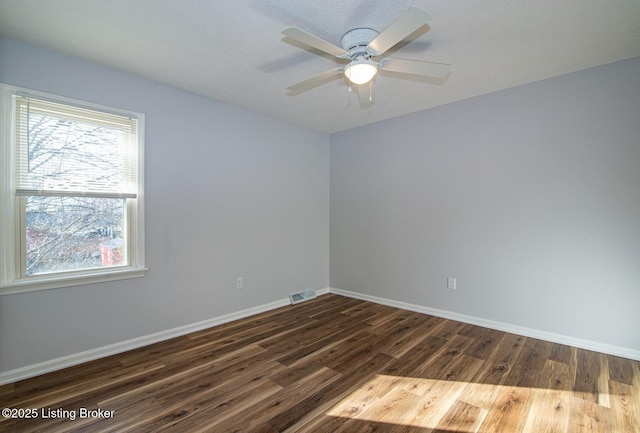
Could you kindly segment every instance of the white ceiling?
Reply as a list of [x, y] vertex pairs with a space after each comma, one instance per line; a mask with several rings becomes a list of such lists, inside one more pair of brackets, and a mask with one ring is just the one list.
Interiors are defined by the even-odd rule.
[[[70, 54], [321, 131], [335, 132], [494, 91], [640, 55], [640, 0], [411, 0], [376, 1], [365, 0], [0, 0], [0, 34]], [[423, 8], [432, 18], [429, 32], [418, 35], [412, 42], [399, 44], [390, 57], [452, 63], [452, 72], [444, 83], [402, 79], [386, 74], [377, 76], [373, 84], [375, 103], [362, 105], [355, 93], [349, 93], [344, 76], [296, 96], [287, 96], [286, 87], [337, 66], [330, 58], [283, 41], [282, 30], [289, 26], [296, 26], [338, 45], [343, 34], [354, 27], [370, 27], [382, 31], [411, 5]]]

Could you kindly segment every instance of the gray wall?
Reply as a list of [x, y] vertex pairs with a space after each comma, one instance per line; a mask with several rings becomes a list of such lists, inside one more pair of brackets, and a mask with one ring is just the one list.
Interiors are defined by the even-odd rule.
[[[329, 287], [329, 135], [293, 126], [281, 121], [52, 52], [37, 49], [12, 40], [0, 39], [0, 82], [140, 112], [146, 114], [146, 247], [148, 271], [146, 278], [12, 295], [0, 296], [0, 372], [10, 370], [227, 314], [286, 298], [290, 291]], [[244, 290], [235, 290], [235, 276], [244, 276]]]
[[[636, 350], [640, 349], [640, 92], [640, 57], [487, 95], [332, 135], [331, 146], [331, 287], [342, 289], [553, 333]], [[446, 289], [446, 276], [457, 277], [457, 291]]]

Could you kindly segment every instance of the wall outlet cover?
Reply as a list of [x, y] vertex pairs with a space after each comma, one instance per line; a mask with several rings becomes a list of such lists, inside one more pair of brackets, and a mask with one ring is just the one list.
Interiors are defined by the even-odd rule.
[[452, 277], [448, 277], [447, 280], [447, 288], [452, 290], [456, 290], [456, 278]]

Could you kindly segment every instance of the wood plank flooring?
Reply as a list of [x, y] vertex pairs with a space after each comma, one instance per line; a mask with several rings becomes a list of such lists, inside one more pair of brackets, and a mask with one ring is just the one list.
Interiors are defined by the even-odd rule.
[[0, 418], [0, 432], [148, 432], [349, 433], [364, 432], [427, 433], [507, 432], [512, 433], [573, 432], [640, 433], [640, 362], [633, 361], [330, 294], [293, 306], [289, 306], [114, 356], [0, 387], [0, 407], [36, 409], [37, 419]]

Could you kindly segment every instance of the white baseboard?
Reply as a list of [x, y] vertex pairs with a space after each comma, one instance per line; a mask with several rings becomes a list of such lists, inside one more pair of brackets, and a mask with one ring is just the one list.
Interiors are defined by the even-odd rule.
[[426, 314], [452, 320], [533, 338], [613, 355], [640, 361], [640, 351], [636, 350], [572, 337], [495, 321], [485, 319], [477, 317], [460, 314], [454, 312], [432, 308], [365, 294], [330, 287], [329, 291], [336, 294], [402, 309]]
[[[14, 382], [123, 352], [191, 333], [285, 306], [290, 304], [289, 297], [277, 301], [183, 326], [143, 336], [101, 347], [0, 373], [0, 385]], [[640, 360], [640, 351], [631, 349], [594, 342], [509, 324], [427, 307], [370, 295], [333, 288], [325, 288], [315, 291], [318, 296], [329, 293], [333, 293], [349, 297], [462, 322], [534, 338], [614, 355], [636, 360]]]
[[[179, 327], [139, 337], [105, 346], [23, 367], [5, 372], [0, 373], [0, 385], [14, 382], [65, 368], [134, 349], [219, 325], [285, 306], [290, 304], [289, 297], [280, 300], [247, 309]], [[315, 291], [318, 296], [329, 293], [329, 287]]]

